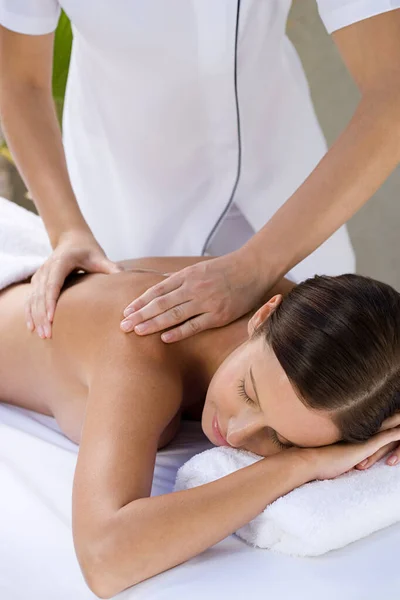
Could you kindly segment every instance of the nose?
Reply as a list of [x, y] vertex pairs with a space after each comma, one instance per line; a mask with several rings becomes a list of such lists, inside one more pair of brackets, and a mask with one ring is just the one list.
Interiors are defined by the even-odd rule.
[[244, 445], [249, 438], [259, 431], [262, 426], [259, 416], [254, 413], [254, 410], [248, 407], [229, 419], [226, 437], [228, 443], [232, 446], [238, 448]]

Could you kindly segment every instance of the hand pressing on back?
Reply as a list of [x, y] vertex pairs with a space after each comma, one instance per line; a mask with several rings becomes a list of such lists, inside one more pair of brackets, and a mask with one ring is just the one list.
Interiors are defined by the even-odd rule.
[[66, 277], [74, 271], [81, 270], [91, 273], [102, 273], [109, 274], [121, 272], [123, 269], [107, 258], [103, 250], [97, 242], [91, 232], [86, 230], [79, 230], [67, 232], [61, 236], [59, 241], [52, 253], [42, 266], [36, 271], [31, 280], [31, 288], [25, 306], [25, 317], [28, 328], [32, 331], [36, 330], [37, 334], [43, 339], [51, 337], [53, 319], [57, 302]]

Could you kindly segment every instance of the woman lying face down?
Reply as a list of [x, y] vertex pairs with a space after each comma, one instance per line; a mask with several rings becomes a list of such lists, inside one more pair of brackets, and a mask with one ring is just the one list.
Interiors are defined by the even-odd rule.
[[[166, 411], [162, 443], [168, 443], [177, 433], [182, 416], [201, 420], [203, 431], [212, 443], [246, 449], [266, 457], [290, 446], [318, 447], [342, 440], [352, 442], [364, 441], [378, 431], [384, 421], [400, 409], [400, 294], [388, 285], [365, 277], [350, 274], [337, 277], [315, 277], [296, 286], [287, 280], [281, 280], [270, 293], [268, 299], [256, 312], [222, 328], [207, 331], [171, 346], [163, 344], [157, 334], [145, 337], [123, 334], [114, 326], [126, 295], [140, 292], [163, 276], [159, 274], [194, 262], [195, 258], [148, 258], [125, 262], [125, 272], [113, 276], [93, 275], [73, 278], [65, 288], [54, 325], [55, 332], [52, 340], [39, 340], [22, 327], [23, 305], [30, 286], [21, 284], [0, 293], [0, 333], [2, 337], [0, 399], [55, 416], [67, 436], [79, 444], [88, 392], [87, 380], [97, 373], [113, 372], [117, 381], [120, 370], [129, 369], [128, 393], [149, 394], [157, 361], [164, 358], [169, 372], [163, 405], [171, 403], [171, 412]], [[135, 377], [135, 363], [143, 363], [143, 352], [146, 364]], [[105, 341], [110, 351], [100, 352]], [[26, 374], [22, 380], [15, 374], [22, 371]]]
[[[384, 420], [400, 410], [400, 295], [388, 285], [360, 276], [350, 274], [337, 277], [316, 277], [303, 282], [292, 290], [284, 300], [279, 294], [263, 305], [248, 323], [249, 338], [229, 355], [210, 381], [202, 419], [203, 429], [213, 443], [247, 449], [264, 456], [292, 446], [315, 447], [331, 444], [338, 441], [357, 442], [365, 441], [379, 430]], [[209, 426], [215, 414], [219, 432]], [[219, 431], [226, 441], [220, 439]]]
[[[152, 285], [163, 280], [162, 274], [199, 261], [199, 257], [138, 259], [124, 263], [125, 271], [114, 275], [87, 275], [71, 278], [61, 295], [53, 323], [53, 338], [43, 340], [25, 328], [24, 307], [30, 288], [27, 284], [14, 285], [0, 293], [0, 400], [54, 416], [63, 432], [79, 445], [72, 495], [72, 518], [74, 545], [85, 580], [95, 594], [106, 598], [193, 557], [250, 521], [271, 502], [299, 486], [320, 476], [303, 459], [305, 450], [286, 446], [333, 448], [337, 456], [337, 440], [359, 442], [373, 436], [385, 420], [399, 410], [400, 296], [389, 286], [360, 276], [316, 277], [296, 286], [285, 279], [277, 284], [256, 312], [219, 329], [211, 329], [172, 345], [163, 344], [158, 334], [142, 337], [121, 332], [119, 325], [125, 305]], [[177, 434], [182, 417], [199, 419], [205, 434], [216, 446], [225, 443], [265, 456], [261, 461], [205, 486], [150, 498], [157, 450], [167, 445]], [[354, 444], [339, 449], [342, 455], [355, 452]], [[359, 454], [350, 466], [339, 469], [338, 474], [360, 462]], [[215, 426], [215, 418], [226, 441], [222, 439]], [[324, 462], [332, 463], [330, 454]]]

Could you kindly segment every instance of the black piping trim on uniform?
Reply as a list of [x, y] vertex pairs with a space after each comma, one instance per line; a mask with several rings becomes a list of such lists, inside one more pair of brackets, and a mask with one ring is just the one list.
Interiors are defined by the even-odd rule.
[[203, 246], [202, 254], [203, 256], [214, 234], [233, 202], [237, 187], [239, 182], [241, 171], [241, 159], [242, 155], [241, 140], [241, 136], [240, 115], [238, 94], [237, 77], [238, 39], [240, 15], [240, 10], [241, 0], [237, 0], [236, 30], [235, 33], [235, 46], [234, 69], [234, 81], [235, 99], [237, 123], [238, 151], [237, 172], [236, 177], [229, 200], [223, 211], [209, 234]]

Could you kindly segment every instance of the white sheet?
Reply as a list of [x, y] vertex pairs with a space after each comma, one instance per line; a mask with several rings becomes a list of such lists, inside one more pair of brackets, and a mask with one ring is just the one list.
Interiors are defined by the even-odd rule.
[[[71, 531], [71, 499], [72, 481], [78, 447], [62, 435], [54, 419], [4, 404], [0, 408], [0, 600], [83, 600], [96, 598], [85, 585], [75, 557]], [[231, 536], [189, 561], [123, 592], [117, 597], [123, 600], [179, 600], [189, 596], [193, 600], [277, 598], [303, 600], [375, 600], [397, 600], [400, 596], [400, 524], [378, 532], [346, 547], [316, 558], [294, 558], [269, 551], [252, 548], [235, 536]], [[181, 432], [168, 448], [158, 453], [152, 491], [153, 496], [173, 490], [177, 469], [195, 454], [212, 447], [202, 433], [198, 423], [184, 422]]]

